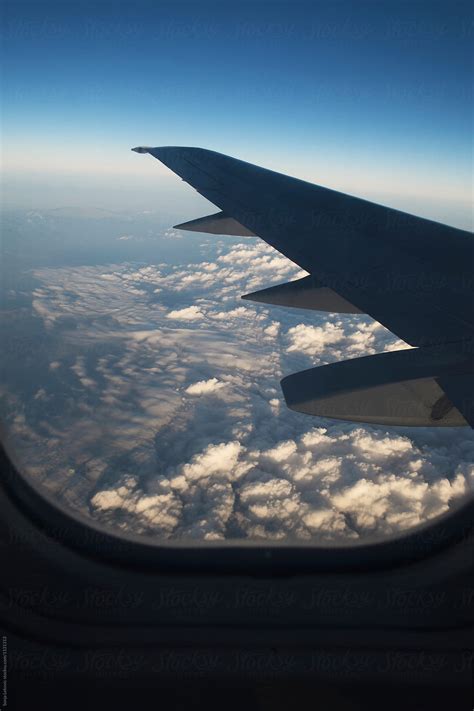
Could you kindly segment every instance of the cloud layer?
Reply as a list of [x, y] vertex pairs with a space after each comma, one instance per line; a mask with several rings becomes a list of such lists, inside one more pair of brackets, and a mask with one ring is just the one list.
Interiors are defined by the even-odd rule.
[[366, 537], [391, 535], [441, 513], [474, 485], [474, 434], [471, 429], [380, 428], [306, 417], [287, 409], [278, 384], [282, 377], [299, 369], [406, 346], [369, 317], [300, 311], [240, 302], [239, 295], [304, 275], [296, 266], [260, 241], [203, 240], [201, 262], [177, 265], [124, 263], [106, 266], [61, 267], [37, 270], [33, 302], [35, 320], [41, 324], [46, 345], [38, 355], [34, 384], [28, 392], [11, 387], [3, 393], [9, 430], [25, 469], [64, 502], [116, 528], [167, 538], [219, 539], [241, 537], [278, 540], [285, 538], [358, 541]]

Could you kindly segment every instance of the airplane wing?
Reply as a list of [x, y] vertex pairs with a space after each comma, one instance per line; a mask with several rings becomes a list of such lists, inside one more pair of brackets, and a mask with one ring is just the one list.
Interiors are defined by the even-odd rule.
[[[407, 367], [406, 350], [303, 371], [312, 375], [302, 388], [300, 373], [281, 381], [287, 404], [294, 409], [312, 414], [388, 424], [439, 425], [474, 424], [474, 308], [473, 287], [474, 241], [471, 233], [287, 176], [205, 149], [180, 147], [133, 148], [150, 154], [166, 165], [223, 212], [197, 221], [196, 230], [215, 232], [217, 223], [229, 226], [230, 234], [256, 235], [310, 273], [311, 277], [246, 296], [261, 301], [310, 308], [368, 314], [409, 344], [417, 347], [417, 360]], [[334, 392], [333, 366], [344, 366], [345, 387]], [[192, 230], [193, 222], [181, 226]]]

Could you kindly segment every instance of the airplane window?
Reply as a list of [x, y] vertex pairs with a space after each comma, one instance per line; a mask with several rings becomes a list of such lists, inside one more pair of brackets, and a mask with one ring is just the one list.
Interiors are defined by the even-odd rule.
[[[184, 220], [183, 210], [162, 206], [156, 211], [111, 212], [97, 209], [8, 209], [2, 216], [1, 342], [1, 417], [7, 450], [21, 472], [70, 509], [119, 531], [139, 533], [159, 541], [243, 539], [358, 543], [396, 535], [452, 509], [474, 488], [474, 431], [469, 427], [410, 427], [371, 425], [309, 416], [287, 408], [279, 383], [284, 376], [317, 365], [409, 347], [365, 314], [306, 311], [240, 299], [241, 295], [306, 276], [302, 270], [258, 238], [191, 233], [169, 227]], [[195, 197], [193, 217], [211, 212], [203, 199]]]

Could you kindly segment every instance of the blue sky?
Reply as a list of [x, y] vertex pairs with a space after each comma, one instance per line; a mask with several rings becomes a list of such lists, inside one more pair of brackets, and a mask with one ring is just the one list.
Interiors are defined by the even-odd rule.
[[472, 193], [472, 13], [467, 2], [337, 2], [318, 3], [257, 2], [253, 3], [88, 3], [6, 2], [3, 7], [5, 29], [2, 49], [5, 72], [2, 137], [5, 168], [4, 203], [38, 208], [65, 205], [91, 205], [117, 209], [157, 207], [172, 204], [187, 217], [192, 209], [205, 213], [207, 204], [150, 157], [129, 152], [133, 145], [194, 145], [210, 148], [315, 182], [468, 228], [472, 219], [469, 205]]

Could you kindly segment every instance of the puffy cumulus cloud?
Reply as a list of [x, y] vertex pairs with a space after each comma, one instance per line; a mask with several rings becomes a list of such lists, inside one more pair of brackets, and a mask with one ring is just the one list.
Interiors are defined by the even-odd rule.
[[167, 537], [172, 533], [180, 521], [182, 512], [182, 505], [179, 499], [171, 490], [156, 495], [145, 495], [138, 489], [136, 480], [127, 476], [120, 484], [113, 489], [100, 491], [91, 498], [91, 506], [93, 510], [101, 513], [105, 521], [109, 520], [117, 521], [117, 515], [122, 514], [125, 520], [133, 518], [135, 522], [135, 529], [144, 530], [148, 527], [152, 527], [155, 532]]
[[213, 446], [209, 446], [204, 453], [193, 458], [191, 462], [183, 466], [182, 470], [183, 476], [187, 479], [198, 479], [220, 473], [225, 475], [230, 472], [237, 462], [241, 446], [238, 442], [228, 442]]
[[307, 417], [286, 409], [278, 382], [283, 376], [314, 365], [408, 346], [366, 316], [323, 314], [239, 301], [240, 294], [303, 276], [304, 272], [260, 241], [208, 240], [201, 244], [202, 262], [190, 264], [147, 264], [129, 263], [36, 270], [31, 315], [42, 327], [42, 344], [35, 356], [35, 383], [22, 376], [4, 395], [4, 417], [25, 469], [60, 500], [93, 517], [118, 528], [166, 538], [223, 539], [241, 537], [338, 541], [390, 535], [440, 514], [474, 488], [474, 432], [468, 428], [380, 428]]
[[300, 324], [289, 329], [287, 334], [290, 344], [287, 352], [298, 351], [316, 355], [324, 350], [326, 346], [335, 344], [341, 342], [345, 335], [343, 329], [330, 322], [317, 327]]
[[238, 308], [231, 309], [227, 311], [211, 312], [208, 314], [210, 318], [218, 320], [223, 320], [241, 318], [245, 318], [249, 316], [248, 310], [244, 307], [236, 307]]
[[354, 484], [343, 488], [341, 492], [334, 495], [333, 503], [340, 511], [351, 516], [356, 527], [363, 530], [374, 528], [389, 533], [397, 529], [405, 529], [420, 523], [425, 520], [446, 511], [451, 500], [458, 498], [466, 492], [466, 478], [460, 473], [452, 481], [442, 479], [430, 484], [426, 481], [395, 474], [386, 475], [380, 474], [375, 480], [361, 479]]
[[210, 394], [220, 390], [225, 387], [225, 383], [221, 382], [216, 378], [210, 378], [209, 380], [203, 381], [199, 381], [190, 385], [186, 388], [185, 392], [192, 395], [197, 395]]
[[166, 317], [170, 319], [189, 321], [191, 321], [204, 318], [204, 314], [202, 312], [197, 306], [194, 305], [189, 307], [181, 309], [176, 310], [172, 310], [168, 313]]
[[314, 326], [301, 323], [288, 329], [286, 336], [288, 344], [287, 353], [295, 352], [307, 355], [314, 364], [325, 362], [374, 354], [380, 352], [410, 348], [410, 346], [399, 339], [395, 339], [381, 324], [365, 317], [343, 317], [331, 314], [326, 322], [319, 326]]
[[[221, 264], [228, 264], [232, 266], [246, 266], [251, 265], [259, 272], [286, 273], [291, 263], [286, 258], [262, 243], [254, 243], [249, 245], [245, 244], [239, 244], [227, 253], [218, 257], [217, 261]], [[303, 275], [308, 274], [303, 271]]]
[[381, 459], [386, 459], [392, 456], [397, 456], [411, 452], [412, 446], [411, 442], [407, 439], [403, 438], [395, 438], [387, 436], [376, 439], [368, 433], [356, 429], [354, 436], [354, 445], [357, 451], [361, 453], [365, 458], [374, 460]]
[[241, 527], [248, 527], [250, 536], [280, 539], [285, 537], [295, 526], [295, 515], [301, 510], [301, 500], [299, 494], [288, 480], [284, 479], [273, 478], [266, 481], [251, 482], [242, 486], [240, 493], [240, 500], [246, 516], [240, 514], [238, 521]]
[[[307, 433], [296, 440], [284, 442], [273, 448], [258, 452], [255, 470], [244, 477], [240, 490], [240, 523], [251, 535], [275, 536], [292, 535], [302, 538], [310, 538], [315, 530], [327, 539], [351, 538], [356, 539], [369, 535], [388, 535], [422, 522], [447, 510], [450, 503], [466, 493], [473, 466], [466, 462], [458, 465], [454, 476], [449, 477], [452, 471], [449, 457], [443, 460], [445, 476], [438, 478], [430, 452], [421, 452], [405, 437], [357, 428], [352, 430], [335, 427], [331, 430], [322, 428]], [[409, 466], [414, 459], [417, 463], [416, 467]], [[275, 515], [280, 523], [275, 527]]]
[[264, 328], [264, 335], [270, 338], [275, 338], [279, 335], [280, 329], [280, 325], [278, 322], [274, 321], [268, 326]]
[[266, 451], [266, 457], [277, 462], [283, 461], [287, 459], [296, 452], [297, 447], [295, 442], [288, 440], [280, 443], [275, 447]]
[[457, 466], [453, 477], [449, 454], [443, 461], [446, 477], [436, 477], [431, 453], [419, 451], [405, 436], [338, 427], [310, 430], [294, 440], [283, 441], [272, 447], [255, 449], [256, 440], [251, 438], [247, 447], [236, 441], [208, 445], [188, 462], [176, 467], [172, 466], [159, 477], [151, 479], [141, 492], [135, 481], [96, 493], [91, 501], [96, 513], [106, 520], [109, 513], [130, 514], [129, 524], [139, 531], [151, 531], [166, 537], [218, 538], [247, 537], [279, 540], [287, 537], [308, 540], [316, 535], [327, 542], [344, 539], [356, 541], [368, 536], [379, 537], [396, 533], [442, 513], [472, 487], [473, 466], [465, 462]]

